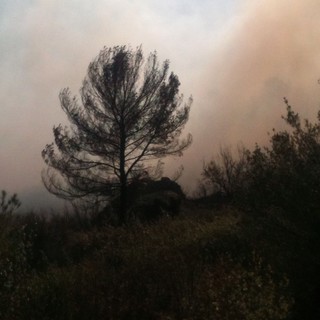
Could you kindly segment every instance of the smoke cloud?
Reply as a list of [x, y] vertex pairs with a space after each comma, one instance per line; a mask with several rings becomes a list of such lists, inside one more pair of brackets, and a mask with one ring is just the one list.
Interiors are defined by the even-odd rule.
[[[100, 0], [94, 1], [30, 0], [0, 4], [0, 68], [2, 79], [0, 90], [1, 103], [0, 112], [0, 187], [19, 194], [24, 203], [31, 203], [32, 193], [39, 199], [39, 193], [46, 193], [41, 183], [40, 173], [44, 165], [40, 154], [46, 143], [52, 142], [52, 125], [68, 122], [59, 105], [58, 96], [60, 89], [69, 86], [74, 94], [78, 93], [89, 63], [103, 47], [126, 44], [136, 47], [142, 43], [145, 54], [157, 49], [160, 60], [170, 59], [172, 70], [177, 73], [182, 83], [181, 90], [187, 99], [192, 93], [194, 99], [189, 122], [184, 131], [193, 133], [194, 142], [182, 158], [167, 160], [167, 170], [169, 175], [182, 164], [186, 167], [181, 180], [186, 190], [191, 191], [200, 175], [203, 160], [209, 160], [217, 151], [221, 144], [234, 145], [242, 141], [247, 147], [257, 143], [267, 143], [267, 131], [284, 126], [280, 116], [285, 113], [284, 96], [288, 98], [294, 109], [301, 113], [302, 117], [313, 118], [319, 106], [319, 90], [320, 66], [318, 38], [320, 4], [318, 0], [292, 1], [263, 0], [257, 1], [228, 0], [222, 4], [217, 1], [158, 1]], [[49, 204], [51, 198], [44, 196], [42, 206]]]
[[301, 114], [302, 118], [314, 119], [319, 108], [320, 88], [318, 83], [320, 68], [320, 61], [319, 56], [320, 50], [318, 32], [320, 25], [317, 13], [320, 9], [320, 3], [314, 0], [300, 1], [283, 1], [269, 0], [267, 1], [247, 1], [241, 12], [224, 34], [223, 38], [207, 63], [206, 67], [197, 82], [196, 90], [197, 94], [190, 124], [190, 129], [194, 134], [195, 142], [190, 154], [186, 154], [186, 161], [190, 160], [190, 169], [201, 158], [207, 162], [217, 151], [221, 145], [234, 146], [243, 142], [245, 146], [253, 147], [255, 143], [268, 144], [268, 134], [273, 128], [281, 129], [285, 126], [281, 116], [286, 112], [282, 97], [287, 97], [293, 108]]

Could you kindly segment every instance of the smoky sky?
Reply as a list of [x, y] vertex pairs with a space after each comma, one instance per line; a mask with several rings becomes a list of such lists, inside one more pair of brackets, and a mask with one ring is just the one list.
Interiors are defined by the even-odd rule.
[[274, 128], [282, 128], [281, 115], [286, 113], [282, 98], [286, 96], [294, 108], [304, 117], [313, 118], [319, 106], [320, 51], [319, 40], [320, 21], [318, 15], [320, 4], [319, 0], [260, 0], [196, 1], [98, 0], [94, 1], [76, 0], [23, 0], [6, 2], [0, 0], [0, 68], [1, 74], [0, 97], [0, 188], [20, 194], [22, 199], [29, 202], [33, 194], [45, 204], [51, 201], [41, 184], [41, 170], [45, 167], [41, 158], [41, 151], [47, 143], [52, 142], [52, 126], [68, 122], [59, 105], [58, 95], [61, 88], [68, 87], [77, 95], [89, 63], [104, 46], [129, 45], [133, 48], [142, 44], [145, 55], [156, 49], [160, 60], [170, 59], [170, 69], [178, 75], [181, 82], [181, 91], [186, 99], [192, 94], [194, 101], [185, 133], [192, 132], [194, 139], [193, 145], [187, 150], [182, 158], [174, 158], [167, 161], [167, 171], [169, 175], [183, 163], [185, 169], [181, 180], [186, 190], [190, 191], [199, 177], [203, 161], [211, 158], [222, 145], [235, 145], [240, 142], [250, 146], [267, 141], [267, 132]]

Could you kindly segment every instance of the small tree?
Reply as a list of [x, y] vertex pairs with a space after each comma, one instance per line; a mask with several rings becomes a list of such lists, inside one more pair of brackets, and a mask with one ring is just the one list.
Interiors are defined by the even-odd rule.
[[231, 149], [227, 147], [221, 147], [219, 152], [216, 157], [207, 163], [204, 163], [203, 167], [202, 176], [202, 186], [209, 185], [213, 193], [221, 193], [228, 197], [231, 197], [240, 190], [244, 186], [247, 167], [247, 160], [248, 152], [243, 146], [239, 146], [237, 151], [237, 156], [233, 156]]
[[81, 104], [76, 97], [72, 97], [68, 88], [62, 90], [60, 94], [60, 103], [71, 124], [69, 128], [61, 125], [53, 128], [55, 142], [46, 146], [41, 155], [49, 168], [43, 174], [43, 180], [46, 187], [51, 193], [68, 200], [83, 199], [99, 201], [108, 199], [115, 189], [120, 189], [120, 200], [119, 217], [121, 222], [125, 222], [126, 206], [126, 191], [128, 183], [132, 177], [143, 171], [148, 171], [149, 167], [145, 165], [146, 161], [158, 159], [170, 155], [180, 155], [191, 144], [192, 138], [190, 134], [183, 140], [178, 139], [182, 130], [188, 119], [190, 107], [192, 102], [191, 98], [182, 107], [183, 97], [179, 93], [180, 83], [177, 76], [172, 73], [168, 76], [169, 64], [167, 59], [160, 67], [156, 52], [150, 54], [142, 71], [144, 61], [141, 46], [134, 51], [124, 46], [119, 46], [111, 48], [104, 48], [97, 57], [90, 64], [80, 92], [81, 96]]

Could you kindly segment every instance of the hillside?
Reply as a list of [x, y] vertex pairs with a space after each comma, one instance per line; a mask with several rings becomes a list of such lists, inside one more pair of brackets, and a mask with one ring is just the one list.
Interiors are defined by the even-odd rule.
[[99, 226], [92, 224], [89, 217], [67, 213], [52, 216], [50, 220], [31, 214], [20, 216], [1, 215], [0, 261], [1, 273], [0, 301], [1, 319], [274, 319], [315, 319], [316, 312], [313, 298], [318, 287], [317, 268], [318, 263], [316, 235], [297, 228], [281, 217], [281, 213], [275, 211], [257, 215], [227, 206], [217, 209], [204, 204], [187, 201], [183, 206], [181, 214], [173, 219], [164, 217], [155, 223], [121, 227]]

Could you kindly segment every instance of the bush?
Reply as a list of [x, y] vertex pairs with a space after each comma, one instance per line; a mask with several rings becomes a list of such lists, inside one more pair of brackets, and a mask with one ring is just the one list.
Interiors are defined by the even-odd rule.
[[[290, 212], [299, 214], [306, 213], [311, 214], [319, 211], [320, 207], [320, 187], [319, 183], [320, 175], [320, 110], [316, 123], [312, 123], [308, 120], [301, 121], [299, 114], [294, 112], [286, 99], [287, 113], [283, 118], [289, 126], [289, 130], [280, 131], [278, 132], [274, 130], [271, 136], [269, 148], [262, 148], [258, 146], [250, 154], [248, 158], [249, 164], [248, 178], [250, 187], [248, 191], [251, 200], [257, 197], [262, 206], [271, 206], [280, 207]], [[318, 221], [319, 223], [319, 216], [317, 213]]]

